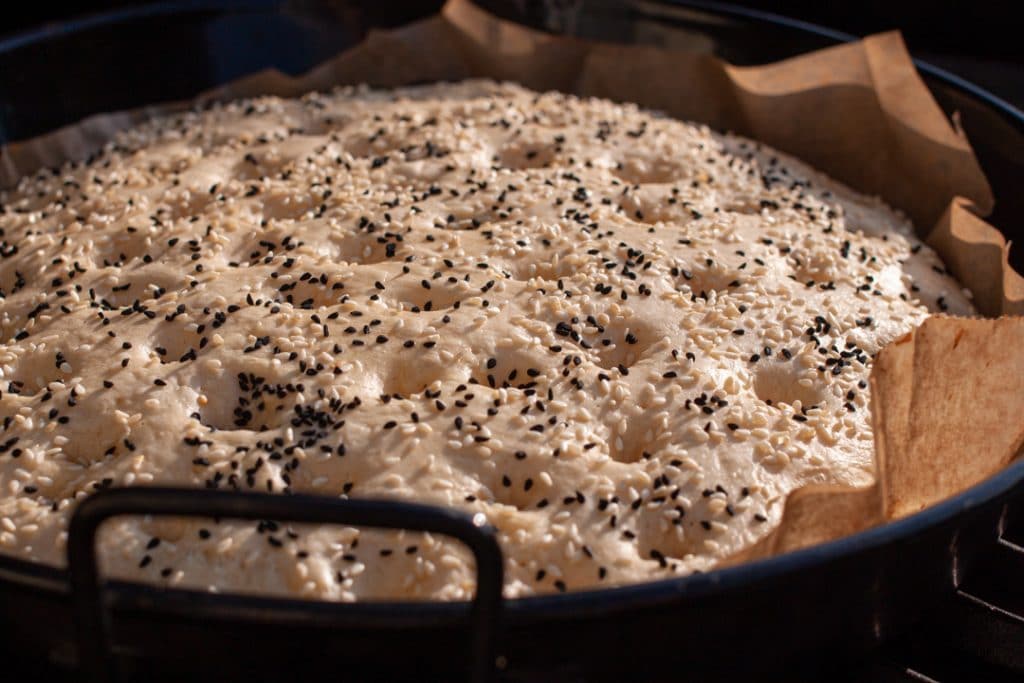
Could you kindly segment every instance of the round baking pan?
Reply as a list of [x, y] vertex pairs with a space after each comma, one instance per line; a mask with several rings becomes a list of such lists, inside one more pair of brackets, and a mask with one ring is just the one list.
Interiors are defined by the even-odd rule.
[[[954, 590], [998, 532], [1013, 494], [1022, 490], [1024, 462], [1017, 462], [992, 478], [921, 513], [848, 537], [786, 555], [678, 579], [489, 603], [483, 591], [474, 603], [407, 602], [340, 604], [181, 590], [118, 582], [98, 583], [90, 547], [96, 523], [114, 513], [261, 515], [420, 529], [429, 524], [472, 544], [483, 584], [493, 586], [501, 567], [486, 554], [488, 532], [460, 516], [396, 504], [338, 509], [306, 497], [277, 498], [139, 491], [94, 499], [72, 537], [75, 573], [0, 556], [0, 636], [12, 650], [75, 668], [153, 679], [247, 677], [259, 680], [294, 680], [299, 674], [382, 680], [435, 680], [490, 673], [492, 661], [502, 679], [678, 677], [685, 674], [709, 680], [758, 670], [766, 661], [798, 668], [807, 653], [826, 647], [838, 659], [857, 656], [883, 639], [913, 626], [935, 598]], [[187, 97], [231, 79], [271, 66], [296, 74], [360, 40], [375, 21], [365, 10], [372, 3], [258, 0], [251, 2], [172, 2], [97, 15], [0, 40], [0, 144], [29, 138], [96, 113]], [[763, 63], [851, 39], [845, 35], [775, 16], [707, 2], [570, 3], [571, 14], [532, 9], [542, 4], [478, 0], [486, 9], [541, 28], [612, 40], [667, 42], [676, 34], [701, 38], [711, 51], [736, 64]], [[987, 92], [927, 64], [917, 62], [926, 83], [946, 113], [957, 112], [998, 198], [993, 221], [1013, 240], [1024, 223], [1024, 196], [1016, 190], [1024, 179], [1024, 114]], [[474, 656], [483, 657], [484, 667], [470, 671]]]

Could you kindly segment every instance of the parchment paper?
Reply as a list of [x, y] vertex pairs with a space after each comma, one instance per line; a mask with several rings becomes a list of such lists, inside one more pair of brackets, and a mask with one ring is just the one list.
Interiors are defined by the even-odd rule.
[[[797, 157], [861, 192], [878, 195], [907, 214], [957, 278], [973, 292], [978, 309], [988, 317], [1024, 313], [1024, 280], [1007, 265], [1008, 244], [1000, 233], [981, 218], [993, 209], [993, 195], [962, 129], [942, 112], [915, 70], [900, 35], [892, 31], [765, 66], [735, 67], [705, 53], [643, 46], [605, 44], [548, 35], [495, 18], [463, 0], [450, 0], [438, 15], [395, 30], [373, 32], [362, 43], [297, 78], [269, 70], [235, 81], [188, 102], [167, 103], [131, 111], [98, 115], [52, 133], [0, 149], [0, 189], [37, 170], [88, 156], [122, 130], [151, 117], [214, 101], [267, 94], [291, 96], [341, 85], [364, 83], [379, 87], [476, 77], [512, 80], [537, 90], [550, 89], [629, 102], [753, 138]], [[1020, 441], [997, 440], [1003, 449], [951, 478], [920, 480], [893, 471], [936, 470], [919, 449], [911, 448], [912, 401], [943, 402], [943, 382], [955, 368], [924, 384], [916, 382], [914, 337], [910, 336], [879, 354], [872, 384], [878, 484], [861, 490], [809, 485], [789, 495], [780, 527], [733, 562], [789, 550], [850, 533], [946, 497], [992, 474], [1014, 456]], [[1024, 329], [1015, 318], [999, 329], [1001, 342], [1024, 348]], [[984, 447], [988, 434], [960, 433], [956, 448]], [[986, 350], [987, 330], [971, 328], [972, 344]], [[943, 335], [949, 319], [937, 318], [929, 338]]]

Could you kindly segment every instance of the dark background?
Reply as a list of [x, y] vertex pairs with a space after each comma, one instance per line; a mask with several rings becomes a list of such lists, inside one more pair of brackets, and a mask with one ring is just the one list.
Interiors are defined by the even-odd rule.
[[[863, 34], [896, 28], [902, 30], [912, 48], [949, 54], [968, 55], [1015, 60], [1019, 63], [1024, 59], [1024, 43], [1021, 39], [1021, 24], [1018, 19], [1020, 3], [1012, 0], [1000, 1], [993, 0], [916, 2], [899, 0], [840, 0], [785, 0], [778, 2], [731, 1], [736, 4], [796, 17], [856, 34]], [[0, 35], [52, 21], [106, 9], [144, 4], [127, 0], [79, 0], [73, 3], [33, 2], [10, 2], [0, 22]], [[399, 20], [403, 16], [426, 12], [443, 4], [438, 0], [353, 0], [352, 4], [374, 9], [384, 21]], [[16, 5], [17, 12], [10, 11]]]
[[[823, 0], [786, 0], [778, 2], [732, 1], [737, 4], [790, 16], [858, 35], [893, 29], [901, 30], [914, 53], [980, 84], [1020, 107], [1024, 107], [1024, 42], [1021, 23], [1018, 18], [1020, 2], [991, 0], [918, 2], [898, 0], [837, 1]], [[70, 17], [141, 4], [124, 0], [79, 0], [73, 3], [31, 2], [12, 0], [0, 18], [0, 37]], [[442, 4], [441, 0], [349, 0], [376, 23], [393, 24], [430, 12]]]

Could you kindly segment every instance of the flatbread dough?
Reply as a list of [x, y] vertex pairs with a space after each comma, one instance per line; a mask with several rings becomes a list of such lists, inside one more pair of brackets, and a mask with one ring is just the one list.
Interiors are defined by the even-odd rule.
[[[609, 101], [529, 91], [516, 85], [471, 81], [384, 91], [346, 89], [289, 100], [263, 97], [161, 119], [126, 132], [93, 159], [29, 177], [0, 197], [0, 552], [56, 565], [63, 564], [67, 520], [75, 501], [102, 487], [152, 483], [413, 500], [483, 513], [501, 532], [509, 597], [640, 581], [709, 569], [761, 539], [777, 524], [786, 494], [806, 484], [864, 486], [875, 473], [866, 384], [873, 354], [938, 310], [970, 315], [971, 301], [900, 214], [756, 143]], [[462, 599], [473, 593], [473, 559], [457, 542], [425, 534], [194, 519], [112, 521], [103, 534], [105, 572], [169, 584], [348, 600], [369, 597]]]

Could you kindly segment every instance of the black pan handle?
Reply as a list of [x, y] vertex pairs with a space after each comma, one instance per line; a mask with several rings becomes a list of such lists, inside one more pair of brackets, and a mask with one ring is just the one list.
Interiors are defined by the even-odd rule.
[[196, 516], [332, 524], [433, 532], [452, 537], [467, 545], [475, 555], [477, 586], [469, 617], [473, 640], [471, 679], [480, 682], [491, 680], [494, 672], [496, 631], [503, 581], [503, 560], [494, 530], [480, 514], [472, 516], [460, 511], [412, 503], [378, 500], [359, 500], [300, 495], [289, 496], [201, 489], [150, 487], [129, 487], [103, 490], [82, 501], [75, 510], [70, 521], [67, 554], [76, 621], [79, 663], [92, 681], [112, 681], [115, 669], [110, 630], [110, 620], [100, 581], [95, 540], [99, 528], [108, 518], [124, 515]]

